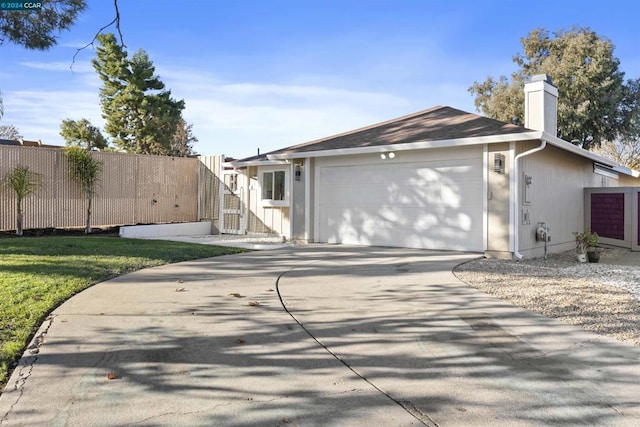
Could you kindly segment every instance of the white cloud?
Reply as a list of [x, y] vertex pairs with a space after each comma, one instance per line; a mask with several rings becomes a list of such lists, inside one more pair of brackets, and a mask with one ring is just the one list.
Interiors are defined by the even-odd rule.
[[24, 61], [19, 63], [19, 65], [30, 68], [39, 70], [80, 73], [94, 73], [95, 71], [90, 61], [78, 61], [72, 64], [71, 61], [38, 62], [32, 61]]
[[[184, 114], [186, 120], [194, 125], [194, 133], [199, 140], [195, 147], [200, 154], [224, 154], [236, 157], [252, 156], [258, 148], [265, 152], [346, 131], [410, 113], [439, 104], [444, 104], [465, 109], [465, 104], [473, 105], [465, 87], [455, 83], [424, 85], [413, 89], [407, 96], [372, 90], [355, 90], [318, 84], [294, 84], [247, 81], [223, 81], [214, 75], [191, 69], [163, 69], [158, 72], [175, 98], [185, 99], [186, 107]], [[58, 133], [61, 120], [68, 118], [87, 118], [98, 126], [103, 126], [98, 96], [100, 81], [94, 73], [76, 76], [67, 83], [69, 90], [28, 90], [8, 91], [4, 94], [6, 114], [2, 122], [15, 124], [27, 139], [41, 139], [48, 144], [64, 144]], [[34, 68], [57, 70], [61, 68], [60, 63], [28, 63]]]
[[159, 73], [176, 98], [184, 98], [186, 103], [185, 118], [194, 125], [194, 134], [200, 139], [195, 148], [202, 154], [215, 154], [222, 153], [236, 157], [254, 155], [258, 147], [264, 152], [326, 136], [384, 120], [413, 111], [405, 98], [382, 92], [353, 90], [310, 84], [294, 84], [251, 82], [224, 82], [215, 76], [193, 70], [163, 69]]
[[100, 115], [99, 101], [97, 93], [86, 91], [9, 91], [4, 94], [5, 114], [2, 121], [17, 126], [21, 133], [27, 139], [40, 139], [46, 144], [63, 145], [64, 141], [59, 134], [60, 124], [63, 119], [68, 118], [78, 119], [83, 118], [90, 119], [96, 126], [103, 126], [103, 121]]

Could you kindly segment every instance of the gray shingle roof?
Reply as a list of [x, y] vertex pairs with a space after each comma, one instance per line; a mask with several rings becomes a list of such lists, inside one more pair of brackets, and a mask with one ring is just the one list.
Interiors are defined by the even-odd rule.
[[302, 153], [338, 149], [368, 147], [409, 143], [421, 141], [432, 141], [501, 135], [530, 132], [530, 130], [525, 128], [445, 106], [437, 106], [430, 109], [351, 131], [270, 152], [269, 154]]

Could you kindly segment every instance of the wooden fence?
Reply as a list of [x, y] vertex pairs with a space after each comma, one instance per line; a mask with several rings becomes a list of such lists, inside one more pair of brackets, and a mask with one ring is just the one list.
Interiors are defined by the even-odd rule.
[[220, 203], [221, 199], [220, 194], [221, 180], [224, 158], [223, 154], [222, 155], [208, 156], [200, 158], [198, 174], [198, 221], [211, 221], [212, 226], [211, 230], [211, 234], [221, 234], [220, 223]]
[[[198, 159], [158, 156], [95, 152], [94, 156], [103, 163], [103, 170], [97, 193], [93, 201], [92, 216], [92, 226], [105, 226], [198, 221], [198, 198], [199, 177], [206, 168]], [[84, 225], [87, 203], [78, 186], [69, 176], [67, 160], [62, 150], [56, 148], [0, 146], [0, 180], [17, 165], [22, 165], [41, 175], [43, 179], [43, 187], [24, 201], [24, 228], [65, 228], [80, 227]], [[15, 193], [3, 185], [0, 189], [0, 230], [14, 230], [16, 226]]]

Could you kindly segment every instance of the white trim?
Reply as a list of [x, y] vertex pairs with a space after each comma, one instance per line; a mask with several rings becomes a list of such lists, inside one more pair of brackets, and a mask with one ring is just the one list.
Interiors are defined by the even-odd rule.
[[[258, 168], [258, 204], [262, 207], [289, 207], [291, 198], [291, 183], [289, 182], [291, 173], [287, 168], [280, 168], [270, 167], [268, 168]], [[274, 173], [277, 172], [285, 172], [284, 182], [285, 186], [284, 191], [284, 200], [263, 199], [263, 175], [266, 173]], [[274, 176], [272, 185], [275, 185], [275, 173]]]
[[377, 146], [325, 150], [306, 152], [296, 152], [276, 154], [267, 154], [268, 159], [291, 159], [309, 157], [320, 157], [346, 155], [376, 153], [391, 151], [401, 151], [432, 148], [442, 148], [483, 144], [541, 139], [543, 132], [535, 131], [509, 134], [467, 138], [461, 138], [431, 141], [419, 141], [410, 143], [381, 145]]
[[311, 178], [310, 174], [311, 168], [310, 166], [311, 160], [310, 158], [305, 158], [304, 171], [305, 199], [304, 203], [305, 207], [304, 239], [308, 242], [310, 239], [311, 211]]
[[631, 176], [635, 178], [639, 178], [640, 176], [640, 172], [629, 168], [617, 165], [612, 167], [612, 169], [620, 173], [622, 173]]
[[239, 177], [242, 181], [242, 185], [239, 190], [239, 194], [241, 195], [240, 204], [240, 222], [241, 232], [245, 234], [247, 233], [248, 229], [250, 206], [250, 178], [248, 174], [244, 173], [238, 173]]
[[[530, 140], [544, 140], [548, 143], [564, 150], [578, 155], [610, 166], [620, 173], [635, 177], [640, 177], [640, 172], [621, 166], [612, 161], [592, 152], [583, 149], [546, 132], [538, 131], [479, 137], [450, 139], [433, 141], [422, 141], [400, 144], [390, 144], [377, 146], [300, 152], [296, 152], [266, 155], [269, 160], [253, 161], [261, 165], [270, 164], [263, 162], [310, 157], [320, 157], [387, 152], [388, 151], [400, 151], [433, 148], [453, 147], [480, 144], [488, 144], [508, 142], [516, 142]], [[241, 161], [233, 164], [242, 165]]]
[[234, 168], [244, 167], [251, 166], [258, 166], [281, 165], [285, 165], [289, 163], [287, 161], [266, 159], [258, 159], [254, 160], [244, 161], [240, 160], [228, 162], [226, 164]]
[[483, 145], [483, 191], [483, 213], [482, 220], [483, 226], [482, 239], [483, 251], [488, 251], [488, 188], [489, 184], [488, 179], [488, 144]]
[[515, 173], [516, 170], [515, 163], [516, 156], [515, 151], [515, 142], [511, 142], [509, 148], [509, 191], [510, 195], [509, 212], [509, 249], [513, 254], [515, 251], [515, 235], [519, 231], [516, 226], [517, 222], [515, 217], [518, 211], [517, 200], [514, 201], [514, 190], [516, 187], [515, 178], [516, 180]]
[[314, 206], [314, 213], [313, 217], [314, 225], [313, 232], [314, 240], [315, 244], [320, 242], [320, 236], [319, 232], [320, 228], [320, 221], [319, 202], [320, 198], [319, 189], [319, 183], [320, 179], [319, 174], [320, 168], [317, 167], [317, 164], [314, 163], [314, 193], [313, 191], [314, 198], [313, 202]]
[[[291, 190], [290, 203], [291, 208], [289, 210], [289, 239], [294, 239], [294, 223], [295, 195], [295, 191], [293, 191], [295, 178], [294, 164], [292, 161], [290, 164], [289, 179], [288, 186]], [[286, 187], [285, 192], [286, 194]]]
[[534, 80], [536, 81], [531, 81], [524, 84], [524, 93], [533, 92], [541, 92], [543, 91], [548, 92], [552, 95], [558, 96], [558, 88], [544, 80]]
[[[558, 97], [559, 93], [557, 88], [551, 84], [550, 84], [544, 80], [537, 80], [535, 81], [531, 81], [524, 84], [524, 90], [525, 94], [532, 92], [544, 91], [549, 93], [557, 97]], [[526, 107], [526, 102], [525, 105]]]

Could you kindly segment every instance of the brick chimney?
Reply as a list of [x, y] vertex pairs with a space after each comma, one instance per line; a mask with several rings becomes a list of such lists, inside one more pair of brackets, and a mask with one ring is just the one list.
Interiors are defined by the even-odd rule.
[[550, 76], [544, 74], [532, 76], [531, 81], [525, 83], [525, 102], [524, 127], [534, 130], [543, 131], [553, 136], [557, 136], [558, 91], [556, 87], [552, 85]]

